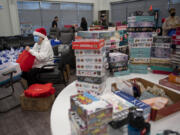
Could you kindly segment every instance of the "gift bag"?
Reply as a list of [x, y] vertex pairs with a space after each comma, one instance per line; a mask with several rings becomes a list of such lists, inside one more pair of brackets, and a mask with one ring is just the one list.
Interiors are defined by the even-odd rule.
[[35, 84], [31, 85], [28, 89], [24, 91], [25, 96], [28, 97], [47, 97], [54, 94], [55, 92], [55, 90], [52, 83], [49, 83], [45, 84]]
[[34, 63], [35, 57], [36, 56], [32, 56], [29, 52], [25, 50], [25, 51], [22, 52], [22, 54], [20, 54], [16, 62], [19, 63], [20, 66], [22, 71], [27, 72], [31, 69]]

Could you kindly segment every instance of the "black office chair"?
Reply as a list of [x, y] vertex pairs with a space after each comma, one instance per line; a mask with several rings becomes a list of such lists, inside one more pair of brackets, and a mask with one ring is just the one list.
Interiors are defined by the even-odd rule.
[[[5, 88], [9, 88], [10, 86], [11, 90], [10, 94], [6, 95], [7, 96], [0, 97], [0, 101], [4, 100], [10, 97], [14, 96], [15, 88], [14, 87], [14, 83], [18, 82], [18, 80], [19, 82], [21, 78], [20, 77], [15, 79], [13, 79], [13, 74], [17, 72], [15, 69], [11, 69], [13, 70], [10, 70], [1, 74], [4, 76], [9, 76], [10, 77], [8, 82], [3, 85], [0, 86], [3, 87], [4, 85]], [[15, 104], [15, 105], [11, 107], [6, 109], [7, 110], [0, 111], [0, 113], [5, 113], [19, 106], [21, 104], [19, 103]]]
[[[46, 65], [41, 68], [37, 77], [39, 83], [47, 83], [60, 84], [64, 84], [66, 86], [68, 82], [68, 80], [66, 68], [66, 60], [67, 54], [64, 54], [60, 56], [55, 56], [54, 58], [56, 62], [55, 64], [47, 65]], [[48, 70], [47, 72], [43, 72], [45, 68], [46, 69], [50, 67], [54, 69], [52, 70]]]

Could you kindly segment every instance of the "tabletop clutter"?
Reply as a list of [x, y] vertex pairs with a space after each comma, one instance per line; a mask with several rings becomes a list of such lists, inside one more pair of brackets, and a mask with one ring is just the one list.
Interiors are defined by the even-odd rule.
[[[149, 121], [156, 121], [180, 110], [180, 95], [168, 89], [141, 78], [135, 78], [128, 80], [123, 80], [119, 79], [116, 83], [112, 83], [110, 93], [104, 93], [106, 86], [104, 85], [106, 80], [104, 77], [106, 73], [105, 66], [108, 61], [110, 71], [115, 77], [125, 75], [132, 73], [140, 73], [147, 74], [149, 65], [152, 73], [159, 74], [169, 74], [168, 78], [164, 78], [171, 84], [176, 84], [176, 90], [180, 90], [178, 86], [180, 84], [179, 79], [179, 71], [178, 67], [174, 68], [170, 62], [172, 58], [177, 60], [178, 54], [178, 45], [173, 48], [177, 50], [172, 51], [171, 46], [172, 46], [171, 37], [165, 36], [154, 36], [153, 27], [154, 24], [152, 16], [136, 16], [128, 18], [129, 24], [127, 29], [128, 33], [128, 42], [130, 50], [130, 55], [116, 51], [113, 52], [105, 49], [104, 41], [98, 38], [90, 38], [93, 37], [98, 37], [99, 31], [98, 34], [94, 34], [87, 32], [80, 32], [79, 36], [84, 38], [77, 39], [72, 43], [72, 47], [75, 51], [76, 59], [76, 71], [77, 79], [76, 86], [78, 95], [72, 95], [70, 101], [71, 106], [69, 111], [69, 115], [72, 131], [74, 134], [85, 135], [91, 135], [108, 134], [109, 130], [108, 126], [110, 126], [114, 129], [118, 129], [127, 124], [128, 132], [129, 135], [150, 135], [151, 127]], [[178, 43], [179, 36], [175, 35], [173, 43]]]

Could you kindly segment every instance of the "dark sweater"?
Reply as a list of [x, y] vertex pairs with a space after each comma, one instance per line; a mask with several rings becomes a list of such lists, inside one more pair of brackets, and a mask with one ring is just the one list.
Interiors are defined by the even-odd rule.
[[55, 20], [52, 22], [52, 27], [55, 28], [53, 27], [58, 27], [58, 25], [56, 21]]
[[87, 22], [81, 22], [81, 29], [82, 27], [83, 31], [87, 31], [88, 30], [87, 26]]

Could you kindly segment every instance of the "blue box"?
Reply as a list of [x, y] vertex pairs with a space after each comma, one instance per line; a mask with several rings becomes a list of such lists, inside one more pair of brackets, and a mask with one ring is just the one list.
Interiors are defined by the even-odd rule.
[[128, 17], [128, 22], [154, 22], [154, 16], [131, 16], [133, 17]]
[[151, 56], [151, 48], [131, 48], [130, 51], [130, 57], [133, 58], [150, 58]]
[[130, 95], [129, 95], [122, 91], [115, 91], [114, 93], [124, 99], [131, 103], [138, 108], [143, 109], [143, 115], [146, 120], [148, 120], [150, 116], [151, 111], [151, 107], [143, 102], [137, 99]]
[[130, 64], [128, 66], [131, 74], [132, 73], [136, 73], [147, 74], [148, 72], [148, 66], [147, 65], [137, 64], [138, 65], [134, 64]]

